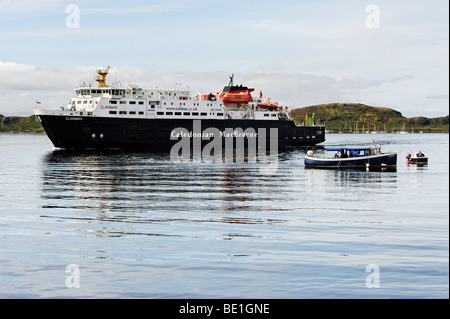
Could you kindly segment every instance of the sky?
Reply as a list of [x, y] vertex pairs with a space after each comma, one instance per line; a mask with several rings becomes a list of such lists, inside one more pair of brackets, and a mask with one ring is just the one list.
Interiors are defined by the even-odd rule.
[[174, 87], [181, 84], [190, 88], [192, 97], [197, 93], [219, 92], [228, 83], [230, 74], [234, 73], [235, 84], [243, 84], [284, 105], [296, 108], [325, 103], [351, 102], [393, 108], [407, 117], [421, 116], [432, 117], [449, 115], [449, 0], [341, 0], [265, 1], [210, 0], [116, 1], [0, 0], [0, 114], [26, 116], [31, 115], [39, 100], [39, 108], [56, 109], [66, 104], [73, 95], [73, 91], [82, 81], [95, 83], [96, 69], [112, 66], [106, 82], [136, 83], [148, 87]]

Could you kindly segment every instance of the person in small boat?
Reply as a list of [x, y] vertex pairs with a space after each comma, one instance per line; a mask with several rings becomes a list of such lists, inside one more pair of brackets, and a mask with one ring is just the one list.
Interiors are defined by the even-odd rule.
[[417, 152], [417, 157], [424, 157], [424, 154], [419, 150], [418, 154]]
[[347, 150], [341, 150], [341, 158], [348, 158], [349, 157], [347, 153]]

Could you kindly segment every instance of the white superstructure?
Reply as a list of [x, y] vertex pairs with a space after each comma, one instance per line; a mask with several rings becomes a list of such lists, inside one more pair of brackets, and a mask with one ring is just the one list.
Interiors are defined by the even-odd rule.
[[187, 86], [167, 89], [157, 88], [144, 88], [135, 84], [114, 84], [107, 86], [104, 80], [108, 70], [103, 71], [99, 70], [98, 73], [103, 75], [103, 79], [97, 79], [99, 86], [95, 88], [85, 84], [74, 90], [76, 94], [70, 100], [67, 105], [58, 110], [35, 110], [35, 114], [78, 116], [122, 117], [133, 118], [162, 118], [217, 119], [249, 119], [272, 120], [290, 120], [288, 107], [267, 108], [261, 107], [261, 101], [254, 98], [252, 102], [242, 103], [224, 103], [219, 97], [221, 93], [197, 94], [192, 97]]

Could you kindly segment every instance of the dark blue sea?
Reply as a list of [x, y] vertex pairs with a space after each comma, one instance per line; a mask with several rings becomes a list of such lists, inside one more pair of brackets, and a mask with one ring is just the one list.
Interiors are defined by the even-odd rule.
[[[262, 298], [285, 299], [333, 298], [449, 298], [449, 134], [328, 134], [323, 146], [350, 145], [358, 146], [371, 145], [374, 139], [384, 150], [398, 152], [397, 171], [335, 170], [306, 169], [304, 165], [305, 147], [279, 151], [277, 169], [267, 175], [262, 170], [263, 163], [173, 163], [168, 155], [139, 152], [103, 151], [70, 152], [55, 150], [45, 134], [2, 134], [0, 138], [0, 298]], [[404, 156], [419, 149], [430, 158], [427, 166], [408, 165]], [[316, 154], [325, 152], [321, 147], [316, 147]]]

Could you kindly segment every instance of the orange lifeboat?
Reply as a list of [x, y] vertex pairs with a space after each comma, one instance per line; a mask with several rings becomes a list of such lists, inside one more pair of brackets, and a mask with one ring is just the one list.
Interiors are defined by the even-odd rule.
[[224, 88], [220, 94], [219, 98], [225, 103], [246, 103], [254, 101], [250, 93], [254, 91], [254, 88], [250, 88], [240, 85], [236, 85], [238, 86], [233, 85], [233, 81], [234, 73], [230, 78], [229, 85], [224, 87]]
[[260, 108], [265, 109], [274, 110], [279, 108], [278, 103], [278, 102], [271, 103], [270, 98], [268, 98], [262, 103], [258, 103], [258, 105]]

